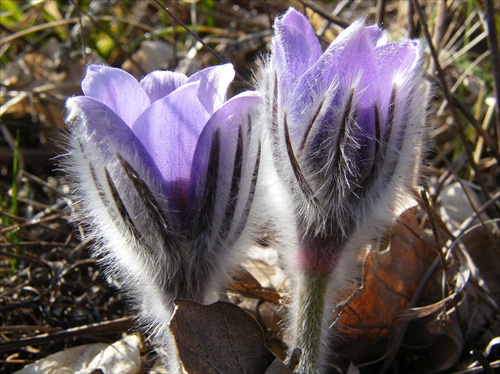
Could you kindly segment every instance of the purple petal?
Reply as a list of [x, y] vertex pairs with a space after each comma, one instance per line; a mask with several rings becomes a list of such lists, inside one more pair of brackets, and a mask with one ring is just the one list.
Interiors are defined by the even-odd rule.
[[120, 69], [103, 66], [91, 65], [88, 68], [87, 73], [82, 83], [82, 89], [86, 97], [91, 97], [103, 103], [116, 113], [130, 127], [139, 116], [150, 104], [149, 97], [136, 79], [126, 72]]
[[208, 113], [212, 114], [222, 106], [225, 102], [227, 89], [234, 78], [235, 74], [234, 70], [231, 64], [225, 64], [204, 69], [190, 76], [186, 83], [199, 82], [198, 100], [202, 103]]
[[149, 153], [159, 169], [165, 181], [169, 183], [176, 183], [177, 187], [172, 193], [178, 201], [185, 200], [186, 192], [182, 181], [188, 182], [191, 169], [191, 163], [198, 138], [210, 116], [205, 109], [197, 99], [198, 82], [186, 84], [169, 95], [153, 103], [137, 120], [132, 127], [133, 132], [142, 143]]
[[352, 142], [358, 145], [349, 156], [351, 158], [359, 173], [355, 179], [358, 184], [366, 178], [374, 161], [376, 144], [379, 140], [376, 139], [375, 119], [375, 110], [373, 106], [359, 108], [357, 112], [356, 122], [357, 126], [353, 128]]
[[[342, 98], [346, 98], [351, 90], [355, 91], [356, 96], [361, 96], [359, 103], [361, 107], [373, 105], [375, 87], [378, 82], [376, 70], [374, 64], [373, 49], [374, 43], [369, 37], [373, 30], [369, 31], [360, 22], [356, 22], [343, 32], [328, 48], [315, 65], [304, 74], [296, 85], [295, 90], [287, 100], [290, 104], [291, 132], [294, 137], [301, 138], [306, 130], [308, 124], [316, 111], [320, 100], [324, 98], [324, 102], [334, 108], [341, 105]], [[324, 126], [333, 126], [337, 119], [326, 116], [323, 121]], [[336, 116], [343, 112], [343, 107], [329, 112], [331, 116]]]
[[[377, 25], [373, 25], [371, 26], [367, 26], [366, 25], [365, 30], [369, 39], [370, 39], [373, 44], [373, 46], [378, 46], [385, 45], [387, 42], [387, 36]], [[364, 23], [364, 19], [360, 19], [355, 22], [356, 23]]]
[[305, 16], [291, 8], [282, 19], [275, 20], [275, 36], [273, 40], [274, 55], [277, 61], [277, 68], [282, 80], [281, 87], [285, 90], [291, 82], [302, 74], [319, 59], [322, 53], [321, 48], [313, 28]]
[[[256, 92], [247, 91], [234, 97], [225, 103], [223, 107], [216, 112], [209, 120], [198, 141], [194, 155], [191, 173], [189, 192], [188, 211], [191, 216], [199, 210], [203, 197], [210, 160], [210, 155], [213, 137], [216, 131], [220, 131], [220, 146], [219, 163], [217, 179], [217, 199], [216, 204], [220, 206], [215, 210], [221, 213], [227, 201], [223, 198], [228, 196], [232, 178], [235, 155], [238, 139], [239, 127], [248, 121], [249, 111], [256, 107], [260, 101], [260, 95]], [[243, 157], [250, 157], [246, 155]]]
[[70, 112], [68, 118], [70, 128], [72, 124], [71, 117], [77, 117], [81, 118], [77, 125], [85, 127], [79, 130], [82, 131], [82, 135], [91, 139], [93, 143], [99, 145], [99, 151], [103, 152], [108, 161], [115, 158], [115, 153], [119, 153], [123, 155], [133, 155], [133, 157], [126, 157], [135, 159], [142, 169], [146, 168], [156, 180], [161, 181], [161, 175], [149, 154], [127, 124], [112, 110], [101, 102], [91, 97], [80, 96], [68, 99], [66, 106]]
[[341, 33], [322, 55], [315, 66], [308, 73], [308, 80], [313, 79], [314, 75], [320, 74], [323, 89], [328, 86], [332, 79], [336, 78], [351, 83], [362, 70], [364, 76], [370, 74], [369, 80], [375, 79], [375, 72], [370, 70], [373, 64], [372, 53], [374, 46], [372, 37], [373, 29], [369, 29], [363, 26], [361, 22], [357, 21]]
[[[126, 223], [134, 222], [128, 229], [133, 233], [138, 229], [136, 238], [150, 231], [155, 233], [155, 241], [160, 237], [169, 237], [169, 233], [156, 231], [164, 227], [157, 218], [153, 227], [148, 219], [161, 217], [168, 217], [168, 227], [175, 227], [179, 224], [178, 217], [172, 209], [175, 202], [171, 198], [169, 187], [164, 181], [155, 163], [141, 143], [133, 133], [129, 126], [110, 109], [102, 103], [92, 98], [81, 96], [67, 100], [66, 107], [70, 111], [67, 121], [72, 137], [72, 145], [71, 156], [75, 161], [79, 159], [82, 163], [76, 164], [79, 168], [71, 171], [80, 181], [89, 200], [96, 199], [106, 205], [106, 200], [116, 206], [109, 208], [122, 216]], [[119, 196], [118, 200], [111, 190], [113, 183]], [[86, 205], [96, 206], [96, 202], [90, 201]], [[126, 208], [126, 212], [120, 208], [118, 204], [123, 204]], [[169, 245], [176, 246], [172, 241], [164, 241]], [[113, 182], [109, 182], [106, 172], [110, 175]], [[136, 187], [145, 184], [145, 189]], [[113, 219], [120, 220], [116, 215]], [[134, 174], [139, 177], [130, 177]], [[125, 217], [129, 215], [130, 221]], [[149, 241], [146, 234], [145, 240]]]
[[390, 43], [374, 49], [374, 60], [377, 71], [378, 85], [378, 102], [381, 113], [381, 118], [385, 123], [385, 117], [387, 112], [395, 78], [398, 73], [404, 76], [413, 76], [420, 60], [421, 56], [421, 47], [418, 41], [404, 41], [406, 42]]
[[390, 43], [374, 49], [374, 54], [377, 66], [378, 73], [381, 79], [385, 79], [393, 75], [397, 71], [411, 70], [416, 68], [421, 55], [421, 48], [418, 41], [404, 41], [406, 42]]
[[188, 78], [183, 74], [169, 71], [153, 71], [144, 77], [140, 82], [140, 83], [144, 90], [148, 95], [151, 102], [152, 103], [168, 95], [181, 86], [186, 83]]

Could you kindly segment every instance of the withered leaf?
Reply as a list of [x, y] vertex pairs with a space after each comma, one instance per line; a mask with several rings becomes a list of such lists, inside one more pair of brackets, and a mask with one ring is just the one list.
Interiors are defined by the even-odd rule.
[[[396, 360], [398, 369], [406, 373], [433, 372], [445, 370], [452, 366], [461, 354], [466, 339], [474, 345], [473, 336], [479, 336], [478, 331], [488, 325], [491, 316], [477, 305], [481, 288], [471, 286], [468, 280], [471, 273], [469, 259], [458, 250], [451, 252], [450, 265], [447, 269], [448, 278], [453, 280], [448, 293], [443, 294], [443, 274], [434, 244], [423, 239], [425, 235], [416, 218], [416, 210], [410, 210], [403, 215], [391, 234], [389, 251], [371, 251], [364, 265], [364, 287], [358, 291], [341, 311], [336, 312], [337, 321], [334, 327], [335, 333], [339, 338], [334, 344], [334, 351], [352, 361], [365, 364], [383, 359], [384, 363], [380, 370], [385, 372]], [[484, 243], [486, 235], [474, 237], [475, 243], [462, 240], [464, 250], [474, 253], [479, 243]], [[488, 280], [492, 279], [491, 273], [486, 273]], [[418, 361], [418, 368], [413, 364]]]
[[264, 374], [292, 374], [292, 372], [289, 367], [284, 364], [280, 359], [276, 358], [273, 362], [268, 368]]
[[243, 267], [237, 274], [233, 275], [233, 282], [229, 286], [230, 289], [241, 294], [242, 295], [248, 297], [256, 298], [275, 303], [279, 303], [280, 299], [280, 295], [274, 290], [263, 287], [255, 277], [245, 269]]
[[356, 294], [342, 311], [336, 324], [336, 335], [342, 338], [335, 345], [336, 351], [348, 357], [355, 362], [364, 362], [377, 359], [383, 355], [386, 351], [393, 320], [399, 312], [409, 307], [411, 299], [430, 265], [436, 257], [435, 251], [424, 243], [419, 237], [422, 233], [415, 216], [415, 210], [410, 210], [403, 215], [391, 234], [390, 243], [390, 250], [380, 252], [372, 251], [367, 258], [364, 265], [364, 287]]
[[255, 320], [245, 311], [233, 304], [225, 302], [219, 302], [209, 305], [202, 305], [192, 301], [175, 300], [176, 310], [170, 322], [170, 327], [176, 341], [178, 353], [186, 371], [190, 373], [264, 373], [276, 357], [266, 348], [262, 330]]

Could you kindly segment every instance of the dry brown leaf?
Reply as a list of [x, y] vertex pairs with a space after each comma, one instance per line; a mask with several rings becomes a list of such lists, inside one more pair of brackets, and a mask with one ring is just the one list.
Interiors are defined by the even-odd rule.
[[262, 287], [259, 281], [251, 274], [246, 270], [243, 267], [238, 273], [233, 276], [233, 282], [229, 285], [229, 289], [233, 291], [237, 292], [244, 296], [249, 297], [256, 298], [275, 303], [279, 303], [280, 299], [280, 295], [274, 290]]
[[235, 305], [221, 301], [210, 305], [202, 305], [192, 301], [177, 300], [175, 313], [170, 322], [170, 327], [176, 341], [178, 353], [186, 371], [190, 373], [264, 373], [276, 358], [264, 345], [263, 332], [255, 320], [247, 313]]
[[[474, 262], [476, 267], [479, 269], [480, 275], [494, 300], [500, 300], [500, 282], [499, 278], [500, 264], [500, 236], [498, 231], [487, 232], [488, 228], [478, 225], [476, 228], [471, 230], [461, 238], [464, 246]], [[495, 241], [493, 242], [489, 239], [491, 238]]]
[[334, 343], [336, 352], [346, 356], [354, 362], [364, 362], [377, 359], [383, 355], [386, 351], [393, 320], [401, 310], [408, 308], [412, 297], [430, 265], [436, 257], [435, 251], [424, 243], [420, 238], [422, 231], [415, 216], [415, 210], [410, 210], [403, 215], [400, 220], [403, 224], [398, 224], [391, 235], [390, 249], [382, 252], [373, 251], [368, 255], [364, 267], [364, 287], [350, 301], [342, 311], [336, 324], [336, 335], [341, 337], [340, 341]]
[[138, 334], [124, 336], [121, 340], [112, 344], [98, 343], [83, 345], [63, 350], [26, 366], [16, 373], [21, 374], [43, 373], [48, 374], [63, 374], [78, 373], [83, 374], [100, 373], [104, 374], [121, 373], [135, 374], [140, 372], [141, 360], [140, 353], [140, 348], [141, 340]]
[[265, 374], [292, 374], [292, 372], [282, 361], [277, 358], [273, 361], [273, 362], [268, 368], [265, 372]]
[[5, 113], [17, 118], [22, 118], [36, 113], [40, 120], [47, 126], [59, 126], [63, 125], [64, 102], [67, 97], [81, 93], [80, 84], [85, 72], [85, 64], [83, 60], [70, 60], [61, 70], [56, 61], [56, 56], [65, 56], [63, 44], [52, 38], [41, 48], [36, 51], [26, 54], [19, 59], [8, 64], [0, 74], [0, 80], [7, 89], [19, 92], [17, 96], [22, 96], [22, 100], [9, 99], [3, 104]]
[[[424, 233], [416, 218], [416, 210], [410, 210], [401, 217], [400, 222], [393, 230], [390, 241], [390, 249], [382, 252], [372, 251], [367, 258], [364, 267], [364, 287], [358, 291], [341, 311], [336, 312], [335, 336], [341, 337], [333, 343], [335, 352], [356, 363], [365, 363], [385, 359], [384, 370], [388, 367], [399, 353], [405, 362], [398, 360], [399, 369], [409, 373], [445, 370], [454, 364], [462, 352], [466, 339], [473, 346], [480, 331], [489, 328], [493, 317], [491, 307], [485, 306], [481, 289], [469, 282], [474, 266], [468, 256], [472, 256], [479, 266], [480, 273], [485, 268], [484, 279], [495, 294], [499, 283], [492, 270], [499, 265], [492, 251], [488, 251], [490, 264], [485, 264], [477, 254], [492, 246], [484, 229], [462, 239], [462, 250], [455, 249], [450, 256], [447, 272], [451, 288], [446, 295], [442, 294], [442, 272], [435, 248], [423, 241]], [[427, 273], [434, 267], [433, 273], [425, 283]], [[414, 366], [410, 359], [418, 360], [418, 371]], [[421, 294], [416, 292], [423, 286]], [[492, 339], [488, 334], [484, 339]]]

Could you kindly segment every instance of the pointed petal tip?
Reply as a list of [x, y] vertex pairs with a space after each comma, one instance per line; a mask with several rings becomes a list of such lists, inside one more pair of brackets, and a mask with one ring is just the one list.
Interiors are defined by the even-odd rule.
[[228, 80], [234, 79], [235, 73], [234, 66], [230, 63], [226, 63], [224, 64], [218, 65], [205, 68], [195, 73], [189, 77], [187, 83], [196, 81], [205, 80], [203, 79], [209, 80], [214, 78], [221, 79], [222, 77]]
[[168, 95], [185, 84], [188, 78], [185, 74], [164, 70], [157, 70], [149, 73], [140, 80], [140, 84], [149, 96], [151, 103], [152, 103]]
[[65, 109], [65, 121], [68, 122], [70, 121], [78, 115], [82, 114], [83, 112], [83, 108], [85, 101], [86, 96], [75, 96], [68, 98], [66, 101], [64, 111]]
[[79, 96], [73, 96], [71, 97], [70, 97], [66, 100], [65, 107], [69, 109], [75, 106], [77, 102], [77, 100]]
[[351, 25], [341, 32], [333, 42], [332, 45], [346, 43], [354, 39], [362, 37], [368, 39], [373, 48], [379, 45], [383, 45], [387, 43], [387, 37], [385, 33], [378, 25], [374, 25], [366, 26], [366, 19], [362, 17], [355, 20]]
[[89, 65], [86, 75], [81, 85], [84, 95], [95, 99], [101, 102], [120, 116], [130, 127], [137, 118], [150, 104], [150, 100], [147, 94], [136, 79], [124, 70], [102, 65]]
[[281, 23], [287, 24], [294, 25], [298, 23], [302, 23], [305, 19], [306, 22], [307, 20], [306, 16], [292, 7], [290, 7], [281, 19]]
[[[95, 79], [102, 79], [103, 76], [111, 76], [115, 75], [125, 79], [130, 79], [136, 80], [134, 77], [124, 70], [104, 65], [91, 64], [87, 66], [86, 73], [81, 85], [85, 95], [88, 96], [92, 96], [92, 85]], [[88, 93], [85, 91], [89, 91]]]
[[226, 94], [229, 87], [235, 76], [235, 71], [231, 63], [206, 68], [201, 70], [189, 77], [186, 83], [196, 82], [200, 82], [198, 93], [198, 100], [202, 103], [209, 114], [213, 113], [222, 106], [226, 99]]
[[316, 40], [315, 33], [314, 29], [306, 16], [300, 12], [291, 7], [290, 7], [286, 13], [282, 17], [276, 18], [275, 23], [275, 28], [277, 32], [280, 32], [280, 29], [291, 27], [297, 29], [307, 37], [314, 35], [314, 40]]

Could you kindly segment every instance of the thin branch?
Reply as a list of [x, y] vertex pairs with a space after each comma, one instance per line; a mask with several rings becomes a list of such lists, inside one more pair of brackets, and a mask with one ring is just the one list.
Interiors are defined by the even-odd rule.
[[376, 11], [376, 22], [381, 28], [383, 24], [385, 16], [385, 8], [386, 0], [377, 0]]
[[418, 31], [415, 24], [414, 19], [414, 8], [413, 4], [410, 0], [408, 3], [408, 15], [407, 13], [408, 23], [409, 35], [407, 36], [411, 39], [414, 39], [418, 37]]
[[73, 339], [77, 337], [84, 337], [88, 336], [93, 337], [97, 335], [122, 333], [127, 331], [134, 327], [133, 317], [124, 317], [112, 321], [108, 321], [86, 325], [84, 326], [39, 335], [32, 337], [13, 340], [0, 343], [0, 352], [4, 352], [28, 346], [32, 346], [44, 344], [58, 340], [65, 339]]
[[[193, 37], [199, 42], [213, 55], [218, 59], [220, 63], [224, 63], [228, 62], [219, 54], [212, 48], [206, 43], [195, 33], [167, 7], [158, 0], [154, 0], [166, 13], [178, 23]], [[250, 86], [242, 76], [237, 72], [235, 72], [236, 78], [242, 82], [246, 83]]]
[[324, 9], [315, 2], [314, 1], [304, 0], [299, 0], [300, 3], [305, 6], [309, 8], [320, 15], [327, 20], [343, 28], [347, 28], [350, 24], [341, 18], [333, 16], [332, 15], [327, 13]]

